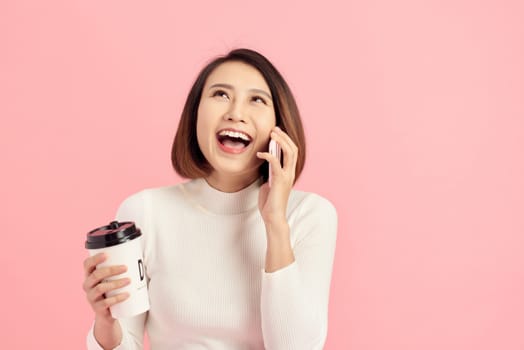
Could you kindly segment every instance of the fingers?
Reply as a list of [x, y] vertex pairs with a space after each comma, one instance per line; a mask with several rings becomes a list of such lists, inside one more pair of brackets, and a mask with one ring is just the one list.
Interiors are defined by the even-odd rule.
[[110, 297], [105, 298], [101, 298], [95, 302], [91, 303], [92, 307], [95, 312], [95, 313], [102, 314], [106, 312], [107, 312], [108, 308], [127, 299], [129, 297], [129, 293], [125, 292], [124, 293], [120, 293]]
[[288, 135], [282, 130], [276, 126], [271, 134], [271, 138], [275, 140], [280, 146], [282, 150], [284, 159], [283, 166], [284, 171], [289, 172], [294, 180], [296, 164], [298, 156], [298, 148]]
[[93, 256], [94, 259], [86, 259], [84, 266], [86, 270], [86, 272], [91, 271], [84, 281], [83, 288], [86, 294], [86, 298], [94, 311], [98, 314], [108, 317], [110, 316], [109, 307], [125, 300], [129, 297], [129, 293], [126, 292], [106, 297], [107, 293], [111, 292], [130, 284], [130, 278], [124, 278], [112, 280], [105, 280], [108, 278], [122, 273], [128, 270], [127, 269], [126, 265], [110, 266], [99, 268], [93, 267], [94, 262], [106, 259], [104, 258]]
[[258, 157], [267, 161], [270, 163], [271, 167], [272, 176], [276, 174], [280, 174], [284, 171], [283, 170], [279, 161], [277, 157], [268, 152], [257, 152], [257, 157]]
[[107, 259], [107, 256], [103, 253], [99, 253], [95, 255], [90, 257], [89, 257], [84, 260], [84, 267], [85, 277], [89, 276], [96, 268], [96, 264], [97, 265], [101, 263]]
[[112, 317], [108, 308], [129, 298], [129, 293], [126, 292], [108, 296], [109, 293], [130, 284], [131, 280], [128, 278], [113, 279], [109, 280], [107, 279], [121, 274], [127, 271], [126, 265], [103, 266], [102, 268], [99, 264], [107, 260], [107, 256], [101, 253], [85, 259], [84, 264], [85, 278], [83, 286], [88, 301], [95, 313], [104, 317]]
[[113, 280], [99, 283], [95, 286], [87, 291], [86, 296], [89, 302], [93, 302], [102, 299], [104, 295], [112, 291], [130, 284], [131, 280], [128, 278], [123, 278], [121, 279]]
[[89, 274], [86, 278], [84, 282], [84, 290], [87, 292], [102, 281], [110, 277], [118, 275], [123, 273], [127, 271], [127, 267], [124, 265], [117, 265], [113, 266], [109, 266], [100, 268], [97, 268]]

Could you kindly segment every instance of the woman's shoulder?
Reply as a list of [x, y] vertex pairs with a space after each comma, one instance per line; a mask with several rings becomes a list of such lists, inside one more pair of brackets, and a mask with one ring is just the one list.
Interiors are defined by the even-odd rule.
[[183, 195], [182, 189], [185, 183], [183, 182], [177, 184], [161, 186], [153, 187], [149, 187], [133, 192], [122, 200], [122, 205], [137, 205], [144, 206], [148, 204], [148, 203], [161, 201], [168, 200], [172, 201], [175, 198]]
[[336, 217], [337, 213], [335, 205], [327, 198], [321, 195], [316, 193], [293, 189], [290, 194], [289, 201], [289, 210], [298, 210], [302, 213], [313, 211], [319, 211], [325, 213], [330, 213]]
[[297, 242], [328, 242], [327, 237], [331, 237], [331, 243], [336, 240], [338, 221], [338, 215], [335, 206], [330, 200], [323, 196], [316, 193], [296, 190], [292, 190], [288, 206], [288, 221], [294, 235], [293, 239]]
[[181, 205], [183, 199], [177, 200], [177, 198], [182, 198], [180, 188], [182, 184], [179, 184], [145, 188], [134, 192], [123, 199], [118, 207], [116, 214], [116, 219], [120, 221], [134, 221], [143, 227], [148, 227], [148, 223], [152, 220], [152, 215], [155, 211], [156, 208], [160, 208], [175, 207]]

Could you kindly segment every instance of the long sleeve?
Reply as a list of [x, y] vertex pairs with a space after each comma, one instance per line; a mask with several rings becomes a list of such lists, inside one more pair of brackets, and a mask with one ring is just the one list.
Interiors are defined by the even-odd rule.
[[[134, 221], [142, 231], [145, 270], [151, 309], [142, 315], [121, 321], [123, 338], [117, 350], [142, 350], [145, 329], [152, 349], [194, 349], [239, 350], [243, 349], [270, 350], [322, 350], [327, 334], [328, 302], [337, 228], [337, 214], [333, 205], [322, 197], [313, 193], [292, 190], [289, 198], [287, 216], [290, 231], [290, 242], [296, 259], [292, 264], [272, 273], [265, 273], [262, 269], [267, 250], [265, 226], [258, 209], [258, 198], [262, 179], [235, 193], [224, 193], [210, 186], [202, 177], [177, 185], [146, 189], [127, 198], [120, 207], [116, 216], [117, 221]], [[91, 330], [88, 335], [88, 350], [100, 350]]]
[[329, 201], [315, 194], [310, 194], [303, 199], [297, 216], [290, 227], [297, 238], [293, 248], [295, 258], [295, 262], [277, 271], [270, 273], [262, 272], [261, 313], [262, 330], [265, 347], [269, 350], [315, 350], [323, 348], [327, 336], [328, 306], [330, 285], [336, 240], [338, 220], [336, 210]]
[[[122, 329], [123, 338], [119, 346], [115, 347], [114, 350], [143, 350], [143, 344], [144, 324], [148, 313], [143, 313], [132, 318], [126, 319], [120, 319], [119, 322]], [[87, 340], [87, 350], [103, 350], [103, 348], [99, 345], [94, 336], [94, 322], [88, 333]]]
[[[144, 234], [150, 226], [149, 221], [149, 202], [147, 201], [146, 192], [142, 191], [127, 198], [120, 206], [116, 215], [116, 220], [121, 221], [134, 221], [137, 226]], [[143, 349], [143, 341], [145, 325], [148, 313], [147, 312], [130, 318], [118, 319], [122, 330], [122, 342], [113, 350], [134, 350]], [[87, 335], [87, 350], [103, 350], [94, 337], [94, 322]], [[147, 258], [144, 253], [144, 260], [146, 267], [146, 279], [148, 285], [149, 283], [149, 277], [147, 273]], [[146, 237], [142, 237], [142, 250], [144, 248]]]

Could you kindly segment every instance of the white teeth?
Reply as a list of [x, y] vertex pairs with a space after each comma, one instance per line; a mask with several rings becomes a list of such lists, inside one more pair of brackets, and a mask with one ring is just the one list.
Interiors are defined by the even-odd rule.
[[249, 136], [243, 133], [233, 131], [229, 130], [224, 130], [219, 133], [220, 136], [228, 136], [242, 139], [249, 142], [250, 140]]

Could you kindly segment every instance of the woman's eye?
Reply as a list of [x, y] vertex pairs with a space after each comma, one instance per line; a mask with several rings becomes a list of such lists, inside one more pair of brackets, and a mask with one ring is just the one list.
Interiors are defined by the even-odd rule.
[[229, 97], [225, 91], [221, 90], [216, 90], [213, 94], [212, 96], [214, 97], [218, 96], [219, 97], [225, 98], [229, 98]]
[[258, 96], [254, 96], [253, 99], [253, 101], [257, 103], [261, 103], [266, 104], [266, 102], [262, 97]]

